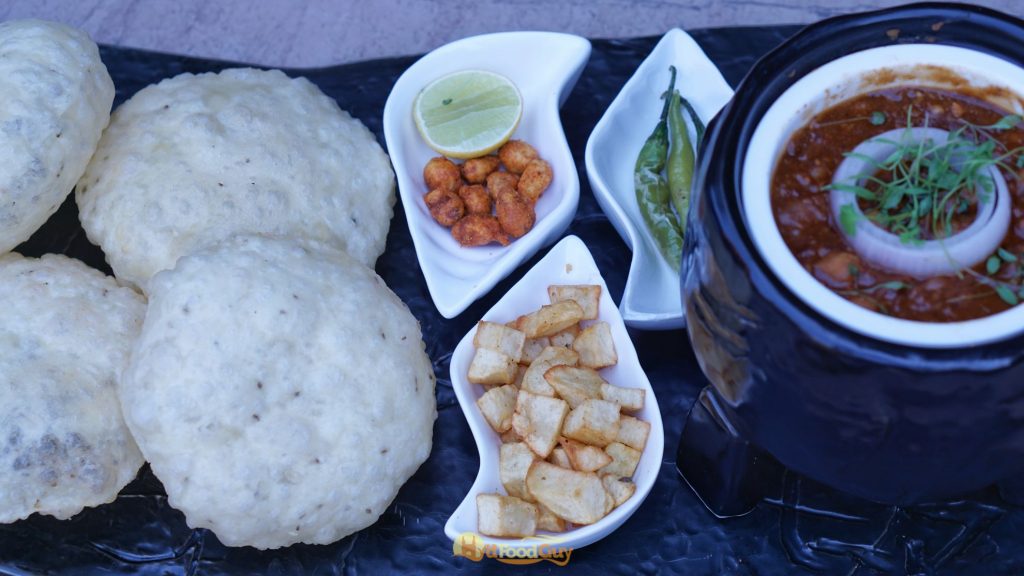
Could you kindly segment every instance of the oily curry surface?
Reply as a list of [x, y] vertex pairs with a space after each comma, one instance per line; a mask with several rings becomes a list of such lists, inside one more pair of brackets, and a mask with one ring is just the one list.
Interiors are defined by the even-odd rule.
[[[831, 212], [828, 187], [845, 154], [872, 136], [908, 125], [908, 113], [911, 126], [925, 125], [950, 131], [969, 125], [982, 126], [997, 124], [1008, 112], [966, 93], [916, 87], [897, 87], [864, 94], [840, 103], [818, 114], [791, 137], [777, 164], [771, 183], [772, 211], [784, 239], [795, 257], [814, 277], [840, 295], [868, 309], [900, 318], [931, 322], [961, 321], [990, 315], [1010, 308], [1017, 299], [1006, 291], [1017, 292], [1024, 276], [1020, 267], [1024, 259], [1012, 260], [1024, 252], [1024, 173], [1013, 161], [1003, 171], [1012, 201], [1011, 227], [1001, 246], [1008, 258], [999, 262], [998, 270], [984, 262], [969, 272], [918, 279], [874, 267], [858, 256], [847, 242]], [[1024, 131], [1017, 122], [1007, 128], [986, 133], [1001, 144], [1000, 149], [1011, 151], [1024, 145]], [[1002, 295], [995, 289], [1003, 285]]]

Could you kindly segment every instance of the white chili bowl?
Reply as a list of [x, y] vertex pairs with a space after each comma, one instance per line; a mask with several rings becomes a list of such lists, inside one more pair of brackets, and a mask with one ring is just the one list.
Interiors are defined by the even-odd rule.
[[676, 86], [706, 124], [728, 101], [734, 93], [718, 70], [695, 41], [682, 30], [675, 28], [666, 33], [624, 86], [595, 126], [588, 140], [585, 152], [586, 171], [596, 199], [604, 212], [633, 253], [620, 308], [625, 323], [631, 327], [653, 330], [676, 329], [685, 325], [678, 275], [663, 258], [642, 219], [636, 200], [633, 177], [635, 161], [642, 146], [657, 124], [661, 109], [661, 97], [668, 85], [670, 65], [677, 68]]

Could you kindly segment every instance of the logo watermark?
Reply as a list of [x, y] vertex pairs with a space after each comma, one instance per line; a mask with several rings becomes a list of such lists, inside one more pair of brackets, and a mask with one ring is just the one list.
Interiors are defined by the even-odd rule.
[[572, 548], [562, 545], [562, 539], [556, 536], [541, 535], [524, 538], [512, 544], [488, 543], [478, 534], [471, 532], [464, 532], [453, 542], [453, 554], [457, 557], [463, 557], [478, 563], [485, 558], [493, 559], [506, 564], [525, 565], [547, 561], [559, 566], [566, 566], [570, 560]]

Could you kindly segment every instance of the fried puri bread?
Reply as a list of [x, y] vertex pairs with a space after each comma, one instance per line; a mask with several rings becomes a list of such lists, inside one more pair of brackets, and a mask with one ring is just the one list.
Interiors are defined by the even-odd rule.
[[6, 305], [0, 320], [0, 522], [11, 522], [39, 512], [65, 520], [85, 508], [113, 501], [120, 489], [134, 478], [144, 461], [123, 420], [116, 389], [145, 312], [145, 300], [134, 291], [118, 285], [114, 279], [65, 256], [48, 254], [37, 260], [10, 253], [0, 257], [0, 297]]

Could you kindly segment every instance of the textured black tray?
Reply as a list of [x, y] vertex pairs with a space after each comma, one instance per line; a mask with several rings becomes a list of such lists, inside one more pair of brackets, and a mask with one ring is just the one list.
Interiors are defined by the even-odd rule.
[[[666, 431], [665, 461], [655, 487], [637, 513], [609, 537], [573, 554], [567, 569], [546, 563], [523, 567], [454, 557], [442, 526], [470, 487], [478, 469], [477, 450], [448, 380], [448, 362], [455, 345], [485, 311], [546, 251], [527, 263], [459, 317], [446, 321], [435, 310], [419, 271], [400, 203], [377, 270], [420, 320], [437, 376], [438, 415], [432, 455], [375, 525], [330, 546], [297, 546], [270, 552], [223, 547], [207, 530], [190, 531], [181, 514], [167, 506], [161, 485], [146, 468], [113, 504], [86, 511], [66, 522], [39, 516], [0, 528], [0, 572], [62, 574], [280, 574], [522, 572], [588, 571], [594, 574], [776, 575], [805, 573], [804, 569], [826, 574], [1003, 575], [1024, 573], [1024, 511], [1012, 507], [991, 490], [959, 503], [902, 509], [859, 501], [793, 476], [766, 479], [778, 492], [746, 517], [717, 521], [677, 475], [673, 460], [682, 424], [697, 392], [705, 385], [684, 332], [631, 332], [662, 408]], [[588, 243], [616, 301], [621, 298], [631, 254], [597, 206], [586, 180], [582, 153], [592, 128], [616, 94], [658, 39], [594, 42], [592, 58], [561, 114], [583, 185], [578, 212], [569, 231]], [[398, 58], [288, 73], [308, 77], [381, 137], [381, 116], [391, 85], [416, 58]], [[219, 70], [234, 64], [107, 47], [100, 50], [117, 87], [117, 104], [147, 84], [181, 73]], [[795, 28], [694, 30], [692, 34], [734, 86], [759, 56], [794, 32]], [[90, 244], [78, 225], [75, 205], [70, 199], [40, 232], [18, 250], [26, 254], [64, 252], [110, 273], [99, 250]]]

